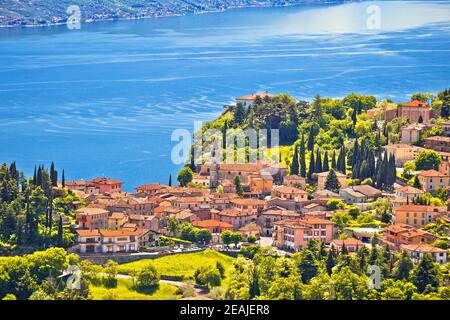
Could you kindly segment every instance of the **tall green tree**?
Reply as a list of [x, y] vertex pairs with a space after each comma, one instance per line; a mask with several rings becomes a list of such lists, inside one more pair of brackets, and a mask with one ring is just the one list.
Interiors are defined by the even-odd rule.
[[401, 255], [400, 259], [396, 262], [394, 267], [393, 274], [394, 278], [398, 280], [409, 280], [411, 271], [414, 267], [413, 262], [406, 251], [404, 251]]
[[318, 173], [323, 172], [323, 170], [322, 159], [321, 154], [319, 149], [317, 149], [316, 154], [315, 172]]
[[341, 185], [337, 177], [336, 172], [332, 169], [331, 169], [328, 174], [325, 181], [325, 185], [324, 186], [326, 190], [329, 190], [333, 192], [339, 192], [339, 190], [341, 187]]
[[185, 187], [192, 181], [194, 173], [193, 172], [191, 168], [187, 166], [184, 166], [180, 171], [177, 176], [177, 180], [178, 180], [181, 186]]
[[308, 171], [308, 179], [312, 179], [312, 176], [315, 172], [315, 163], [314, 154], [314, 150], [312, 150], [311, 153], [310, 157], [310, 161]]
[[306, 153], [305, 146], [304, 135], [302, 132], [302, 136], [300, 146], [300, 155], [299, 153], [300, 161], [300, 176], [304, 177], [305, 179], [306, 175]]
[[430, 255], [426, 254], [412, 272], [412, 276], [411, 278], [412, 282], [417, 288], [418, 292], [423, 293], [426, 289], [430, 291], [434, 291], [438, 288], [439, 284], [439, 280], [440, 274], [439, 268], [432, 260]]
[[298, 149], [297, 145], [294, 145], [294, 149], [293, 156], [290, 167], [290, 175], [298, 175], [299, 173], [299, 158]]
[[236, 175], [234, 178], [234, 182], [236, 189], [236, 193], [240, 196], [242, 197], [244, 193], [243, 187], [241, 181], [240, 176]]
[[329, 161], [328, 152], [329, 151], [325, 151], [323, 162], [323, 169], [322, 167], [323, 172], [326, 172], [330, 171]]

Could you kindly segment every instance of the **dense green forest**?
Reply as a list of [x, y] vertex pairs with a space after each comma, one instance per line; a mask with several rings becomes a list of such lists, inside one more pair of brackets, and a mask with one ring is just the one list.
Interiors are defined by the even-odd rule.
[[[66, 247], [73, 243], [74, 237], [70, 229], [74, 219], [74, 209], [73, 202], [79, 199], [71, 192], [63, 188], [58, 187], [58, 174], [52, 162], [50, 169], [46, 169], [42, 164], [35, 169], [34, 176], [28, 179], [17, 168], [14, 162], [9, 165], [3, 163], [0, 168], [0, 249], [4, 255], [12, 251], [27, 252], [54, 246]], [[61, 177], [64, 185], [64, 171]]]
[[[235, 263], [229, 288], [224, 291], [218, 291], [216, 295], [229, 299], [264, 299], [313, 300], [428, 300], [450, 300], [450, 287], [442, 285], [449, 280], [449, 264], [441, 266], [433, 262], [428, 255], [417, 264], [414, 264], [406, 253], [400, 254], [395, 254], [386, 246], [379, 246], [377, 237], [373, 237], [372, 242], [372, 248], [361, 247], [356, 254], [349, 254], [344, 245], [340, 253], [325, 248], [324, 243], [320, 244], [314, 240], [309, 243], [308, 247], [289, 257], [278, 257], [273, 248], [254, 246], [243, 249], [243, 255], [250, 259], [238, 258]], [[370, 280], [368, 269], [369, 265], [376, 265], [381, 269], [380, 287], [376, 289], [376, 283]], [[368, 285], [368, 281], [375, 286]]]

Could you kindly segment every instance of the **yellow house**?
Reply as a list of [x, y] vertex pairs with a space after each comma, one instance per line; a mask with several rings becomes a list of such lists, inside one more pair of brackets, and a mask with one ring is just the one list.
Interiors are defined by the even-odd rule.
[[426, 149], [420, 147], [408, 145], [409, 144], [400, 143], [402, 144], [394, 144], [388, 145], [384, 147], [389, 156], [395, 155], [396, 165], [398, 167], [402, 167], [406, 161], [413, 161], [418, 155], [421, 151], [425, 150]]
[[443, 188], [446, 189], [450, 184], [450, 176], [445, 173], [442, 173], [438, 171], [434, 170], [427, 170], [421, 172], [418, 177], [423, 189], [425, 192], [436, 193], [439, 188]]

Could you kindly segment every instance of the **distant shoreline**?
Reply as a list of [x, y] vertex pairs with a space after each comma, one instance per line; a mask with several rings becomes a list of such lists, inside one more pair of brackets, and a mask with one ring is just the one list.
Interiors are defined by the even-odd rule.
[[[92, 23], [107, 21], [125, 21], [138, 20], [153, 19], [173, 17], [178, 17], [190, 15], [197, 15], [213, 13], [219, 13], [234, 9], [257, 8], [287, 7], [294, 6], [309, 4], [318, 4], [316, 3], [310, 3], [306, 2], [304, 3], [288, 4], [278, 5], [275, 4], [271, 5], [259, 5], [237, 6], [231, 6], [227, 8], [220, 10], [208, 10], [196, 12], [178, 13], [165, 14], [157, 15], [152, 15], [137, 17], [125, 17], [112, 18], [86, 19], [81, 21], [81, 24], [87, 23], [91, 24]], [[17, 24], [5, 25], [0, 24], [0, 28], [6, 29], [25, 28], [38, 28], [58, 26], [67, 24], [67, 20], [62, 22], [47, 23], [37, 24]]]
[[[90, 18], [82, 20], [80, 24], [87, 23], [92, 23], [106, 21], [117, 21], [138, 20], [184, 16], [191, 15], [196, 15], [225, 12], [229, 10], [251, 8], [278, 8], [305, 5], [315, 5], [319, 4], [328, 5], [335, 5], [365, 1], [363, 0], [342, 0], [344, 1], [336, 0], [325, 1], [317, 0], [300, 0], [295, 3], [288, 3], [279, 4], [275, 3], [271, 4], [266, 3], [253, 5], [252, 4], [244, 5], [230, 5], [229, 7], [223, 8], [206, 10], [195, 12], [196, 11], [189, 12], [154, 14], [139, 16], [129, 16], [97, 18]], [[66, 25], [68, 20], [62, 20], [61, 22], [31, 23], [24, 24], [20, 23], [12, 24], [0, 24], [0, 28], [6, 29], [23, 28], [50, 27], [62, 25]]]

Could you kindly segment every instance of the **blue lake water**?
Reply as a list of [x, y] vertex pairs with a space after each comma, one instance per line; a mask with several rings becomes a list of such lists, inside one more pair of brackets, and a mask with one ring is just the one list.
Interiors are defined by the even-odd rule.
[[[310, 99], [319, 92], [322, 96], [342, 97], [352, 91], [405, 102], [413, 92], [434, 92], [450, 86], [450, 5], [448, 1], [391, 2], [368, 2], [335, 6], [311, 5], [276, 8], [255, 8], [231, 10], [227, 12], [143, 20], [82, 24], [81, 30], [68, 30], [66, 26], [44, 28], [0, 29], [0, 161], [17, 161], [19, 167], [31, 175], [35, 164], [55, 162], [58, 168], [66, 170], [66, 179], [86, 179], [101, 175], [123, 179], [127, 190], [143, 183], [156, 182], [167, 183], [169, 173], [176, 174], [178, 167], [170, 159], [172, 146], [171, 134], [174, 129], [185, 128], [192, 130], [194, 120], [213, 120], [235, 96], [266, 90], [277, 93], [288, 93], [300, 99]], [[367, 30], [368, 5], [376, 5], [380, 7], [381, 30]]]

